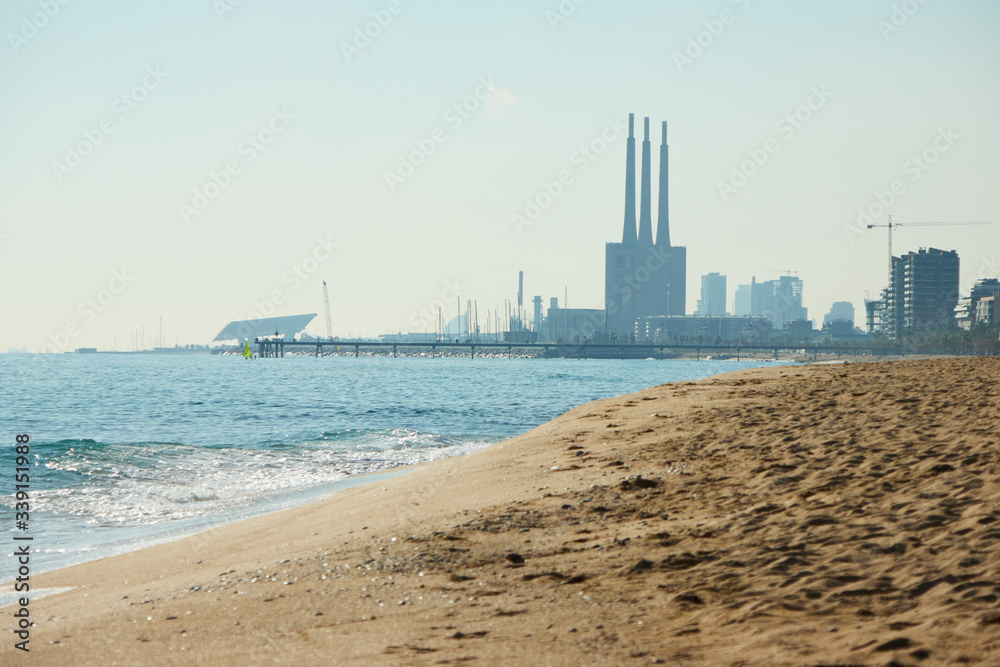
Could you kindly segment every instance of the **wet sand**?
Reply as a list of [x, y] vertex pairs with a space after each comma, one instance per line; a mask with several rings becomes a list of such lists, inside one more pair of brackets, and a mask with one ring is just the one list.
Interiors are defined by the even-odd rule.
[[3, 609], [1, 663], [46, 665], [331, 664], [430, 664], [913, 665], [1000, 664], [1000, 358], [782, 367], [748, 370], [696, 382], [666, 385], [581, 406], [536, 429], [476, 454], [420, 466], [400, 477], [344, 491], [314, 504], [219, 528], [176, 542], [31, 578], [33, 588], [71, 586], [73, 591], [32, 600], [31, 655], [15, 652], [11, 607]]

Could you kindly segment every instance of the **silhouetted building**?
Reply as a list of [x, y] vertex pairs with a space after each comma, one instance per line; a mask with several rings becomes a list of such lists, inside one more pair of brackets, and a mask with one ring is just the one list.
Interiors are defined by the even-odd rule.
[[807, 342], [815, 335], [812, 320], [791, 320], [786, 323], [784, 329], [785, 334], [791, 342]]
[[772, 322], [775, 330], [783, 330], [787, 322], [808, 319], [807, 310], [802, 304], [803, 284], [800, 278], [793, 276], [783, 276], [777, 280], [766, 281], [758, 283], [754, 277], [749, 285], [740, 285], [736, 291], [735, 315], [740, 316], [765, 317]]
[[846, 320], [832, 320], [825, 323], [822, 330], [823, 334], [834, 339], [852, 338], [857, 335], [859, 336], [862, 334], [855, 334], [853, 322]]
[[554, 297], [545, 319], [545, 339], [552, 341], [574, 342], [578, 339], [583, 340], [592, 340], [601, 336], [605, 329], [605, 311], [601, 309], [569, 309], [559, 307]]
[[629, 338], [634, 333], [636, 320], [642, 317], [685, 314], [686, 266], [686, 248], [671, 245], [669, 227], [668, 167], [667, 123], [663, 121], [660, 154], [658, 219], [655, 243], [652, 234], [649, 118], [645, 119], [642, 152], [641, 194], [639, 224], [636, 229], [635, 194], [635, 155], [634, 114], [630, 114], [627, 147], [625, 212], [622, 242], [606, 244], [606, 279], [605, 284], [606, 334]]
[[843, 301], [833, 303], [829, 312], [824, 317], [823, 322], [824, 328], [833, 322], [837, 322], [846, 321], [850, 322], [850, 328], [853, 329], [855, 317], [855, 311], [852, 303]]
[[726, 298], [727, 294], [726, 281], [726, 276], [714, 272], [701, 276], [701, 295], [695, 315], [720, 317], [728, 315], [726, 308]]
[[775, 335], [770, 321], [762, 317], [705, 317], [688, 315], [686, 316], [659, 316], [640, 318], [636, 326], [636, 338], [641, 341], [649, 341], [663, 343], [694, 344], [763, 343], [771, 340]]
[[734, 315], [740, 317], [750, 316], [751, 310], [751, 285], [746, 284], [738, 286], [735, 292], [734, 303]]

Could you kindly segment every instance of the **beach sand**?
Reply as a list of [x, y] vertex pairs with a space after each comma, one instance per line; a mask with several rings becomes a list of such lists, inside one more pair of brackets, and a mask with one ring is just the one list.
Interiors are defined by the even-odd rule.
[[420, 466], [402, 476], [343, 491], [312, 504], [212, 530], [180, 541], [33, 577], [32, 587], [73, 587], [73, 591], [32, 600], [31, 655], [14, 651], [12, 607], [3, 610], [2, 664], [65, 665], [461, 664], [900, 665], [1000, 664], [1000, 358], [775, 367], [662, 386], [581, 406], [516, 438], [471, 455]]

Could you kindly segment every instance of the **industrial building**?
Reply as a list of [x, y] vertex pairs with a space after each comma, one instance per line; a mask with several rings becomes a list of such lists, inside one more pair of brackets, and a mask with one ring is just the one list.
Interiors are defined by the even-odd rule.
[[882, 298], [874, 307], [875, 315], [873, 323], [877, 331], [894, 340], [900, 340], [906, 335], [941, 326], [947, 326], [953, 322], [959, 295], [959, 258], [956, 251], [946, 251], [934, 248], [922, 248], [917, 252], [911, 252], [901, 257], [892, 257], [892, 273], [890, 283], [882, 292]]
[[634, 114], [630, 114], [626, 165], [624, 226], [621, 243], [606, 243], [605, 301], [606, 307], [606, 333], [609, 337], [626, 338], [634, 335], [636, 321], [641, 318], [671, 315], [680, 316], [685, 314], [686, 266], [686, 247], [671, 245], [669, 221], [667, 122], [663, 121], [660, 151], [658, 216], [655, 242], [653, 236], [651, 202], [651, 154], [649, 119], [645, 117], [641, 167], [641, 185], [638, 230], [636, 223], [636, 211]]
[[605, 311], [601, 309], [591, 309], [563, 308], [559, 307], [557, 298], [552, 297], [550, 301], [550, 305], [544, 323], [544, 339], [551, 341], [571, 342], [593, 340], [600, 337], [605, 329]]

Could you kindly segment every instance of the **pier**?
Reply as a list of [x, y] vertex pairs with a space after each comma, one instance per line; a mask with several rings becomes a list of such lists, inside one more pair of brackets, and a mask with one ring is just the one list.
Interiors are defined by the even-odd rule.
[[738, 360], [749, 353], [771, 353], [776, 359], [779, 352], [793, 352], [816, 356], [821, 353], [840, 354], [867, 353], [873, 355], [906, 354], [911, 351], [895, 347], [880, 348], [791, 344], [675, 344], [653, 343], [536, 343], [514, 342], [458, 341], [414, 342], [410, 343], [331, 339], [311, 341], [297, 341], [271, 337], [255, 338], [259, 358], [279, 358], [284, 356], [286, 349], [311, 350], [316, 357], [323, 356], [325, 348], [336, 348], [341, 355], [344, 349], [358, 357], [362, 349], [391, 351], [391, 356], [397, 357], [400, 349], [414, 349], [429, 350], [432, 357], [444, 350], [468, 350], [470, 357], [475, 358], [477, 351], [505, 352], [509, 358], [515, 351], [530, 350], [541, 350], [544, 355], [587, 359], [594, 358], [643, 358], [656, 354], [664, 357], [693, 352], [697, 360], [703, 354], [727, 354]]

